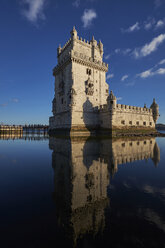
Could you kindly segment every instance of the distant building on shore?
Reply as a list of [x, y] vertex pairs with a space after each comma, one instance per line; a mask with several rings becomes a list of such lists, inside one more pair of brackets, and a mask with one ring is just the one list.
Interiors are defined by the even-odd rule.
[[103, 62], [103, 45], [101, 41], [97, 42], [93, 36], [91, 41], [86, 41], [78, 37], [75, 27], [73, 27], [70, 38], [63, 47], [59, 46], [57, 50], [58, 64], [53, 70], [53, 74], [55, 77], [55, 95], [53, 101], [53, 105], [52, 109], [53, 115], [49, 120], [49, 127], [50, 131], [57, 130], [67, 130], [72, 131], [81, 130], [99, 130], [134, 129], [155, 129], [155, 125], [159, 115], [159, 107], [154, 98], [152, 105], [148, 109], [146, 106], [142, 107], [130, 106], [131, 105], [118, 104], [115, 96], [111, 90], [109, 95], [109, 86], [106, 82], [106, 73], [108, 70], [108, 65]]
[[23, 127], [20, 125], [0, 125], [0, 134], [13, 133], [22, 133], [23, 131]]

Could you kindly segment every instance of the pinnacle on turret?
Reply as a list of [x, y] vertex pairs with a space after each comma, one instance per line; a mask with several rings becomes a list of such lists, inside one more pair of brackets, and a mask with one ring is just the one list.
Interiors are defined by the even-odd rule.
[[100, 39], [98, 45], [100, 48], [103, 48], [103, 44]]
[[110, 92], [110, 99], [114, 100], [115, 99], [117, 98], [114, 96], [112, 89]]
[[57, 54], [58, 56], [61, 52], [61, 48], [62, 50], [61, 45], [60, 43], [57, 49]]
[[73, 28], [70, 33], [71, 34], [71, 38], [76, 39], [77, 37], [77, 32], [75, 28], [75, 26], [73, 26]]
[[97, 42], [94, 37], [93, 35], [92, 38], [92, 39], [90, 43], [91, 43], [95, 46], [97, 46]]

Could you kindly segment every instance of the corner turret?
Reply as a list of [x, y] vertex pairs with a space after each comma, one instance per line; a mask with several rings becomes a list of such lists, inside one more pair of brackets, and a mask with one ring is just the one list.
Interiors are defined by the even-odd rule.
[[154, 97], [153, 102], [150, 107], [152, 109], [153, 113], [153, 119], [156, 125], [156, 122], [159, 117], [159, 107], [155, 100], [155, 99]]
[[108, 107], [108, 109], [114, 111], [115, 108], [116, 110], [116, 106], [117, 100], [115, 96], [111, 90], [110, 93], [107, 99]]
[[71, 37], [73, 40], [77, 39], [77, 32], [75, 28], [75, 26], [74, 26], [70, 33], [71, 35]]

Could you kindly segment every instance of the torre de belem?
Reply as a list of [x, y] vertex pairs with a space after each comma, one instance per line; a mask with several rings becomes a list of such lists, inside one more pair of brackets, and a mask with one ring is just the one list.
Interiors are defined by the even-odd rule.
[[103, 130], [126, 130], [137, 129], [154, 130], [156, 122], [159, 116], [159, 108], [154, 99], [150, 107], [151, 108], [143, 107], [139, 107], [121, 104], [118, 104], [115, 96], [112, 91], [109, 92], [109, 86], [106, 82], [106, 73], [108, 70], [108, 65], [103, 60], [103, 45], [101, 41], [97, 42], [93, 36], [91, 41], [86, 41], [78, 37], [75, 27], [70, 31], [71, 37], [63, 47], [59, 46], [57, 52], [58, 64], [53, 70], [53, 74], [55, 77], [55, 95], [52, 104], [52, 109], [53, 115], [49, 120], [49, 131], [69, 130], [69, 132], [80, 131]]

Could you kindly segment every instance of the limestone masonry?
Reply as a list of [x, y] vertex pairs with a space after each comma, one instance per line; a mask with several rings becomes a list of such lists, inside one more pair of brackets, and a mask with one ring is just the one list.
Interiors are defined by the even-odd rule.
[[58, 64], [53, 70], [53, 74], [55, 77], [55, 95], [53, 101], [53, 106], [52, 108], [53, 116], [49, 118], [50, 131], [62, 129], [69, 130], [89, 130], [108, 129], [108, 130], [136, 128], [146, 128], [150, 129], [155, 127], [156, 122], [159, 116], [159, 108], [154, 99], [152, 104], [149, 109], [145, 106], [143, 107], [129, 106], [130, 105], [117, 104], [117, 99], [111, 90], [109, 95], [109, 86], [106, 82], [106, 73], [108, 70], [108, 64], [103, 62], [103, 45], [101, 41], [97, 42], [93, 37], [90, 42], [78, 37], [74, 26], [70, 38], [64, 47], [59, 46], [57, 50]]

